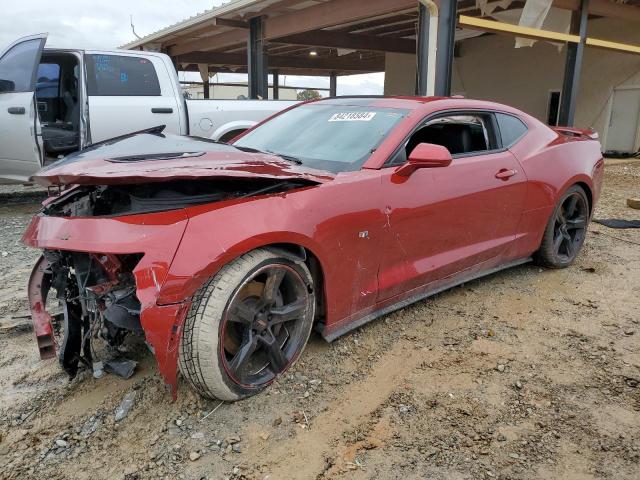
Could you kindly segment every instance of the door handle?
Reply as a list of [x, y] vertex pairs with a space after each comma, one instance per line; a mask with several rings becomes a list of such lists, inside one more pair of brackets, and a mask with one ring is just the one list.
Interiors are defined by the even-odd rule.
[[495, 174], [495, 178], [497, 178], [505, 181], [509, 179], [511, 177], [515, 175], [516, 175], [517, 171], [512, 169], [501, 169]]
[[26, 109], [23, 107], [9, 107], [7, 111], [8, 111], [9, 114], [20, 115], [22, 115], [26, 113]]
[[169, 114], [173, 113], [173, 109], [171, 108], [152, 108], [151, 111], [152, 113], [163, 114]]

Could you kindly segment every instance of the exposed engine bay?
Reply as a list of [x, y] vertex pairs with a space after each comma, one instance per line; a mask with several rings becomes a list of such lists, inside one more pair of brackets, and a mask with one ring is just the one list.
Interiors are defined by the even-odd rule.
[[[175, 398], [179, 344], [184, 323], [196, 290], [211, 274], [210, 270], [224, 251], [192, 252], [190, 246], [182, 246], [188, 225], [198, 223], [206, 215], [221, 216], [204, 227], [207, 232], [225, 230], [221, 238], [234, 229], [229, 227], [237, 221], [228, 211], [258, 208], [266, 203], [281, 205], [289, 195], [317, 187], [334, 179], [331, 173], [307, 168], [292, 160], [265, 152], [245, 151], [230, 145], [161, 133], [161, 127], [105, 141], [70, 155], [43, 169], [33, 177], [35, 182], [49, 189], [50, 196], [28, 226], [22, 240], [25, 244], [42, 250], [43, 255], [34, 268], [29, 281], [29, 303], [41, 359], [59, 357], [62, 368], [73, 378], [82, 367], [98, 372], [114, 373], [127, 379], [140, 347], [147, 346], [154, 355], [160, 372]], [[195, 255], [196, 262], [206, 262], [196, 272], [179, 272], [185, 262], [173, 263], [176, 255]], [[262, 222], [245, 222], [244, 228], [251, 229]]]
[[[145, 333], [140, 321], [141, 305], [136, 295], [136, 286], [133, 271], [144, 253], [119, 255], [107, 253], [91, 253], [44, 249], [40, 268], [34, 270], [37, 295], [31, 295], [32, 310], [37, 311], [37, 302], [41, 303], [48, 318], [42, 318], [42, 329], [37, 336], [42, 357], [57, 355], [61, 365], [71, 378], [75, 377], [81, 364], [94, 371], [97, 362], [103, 363], [106, 358], [97, 358], [94, 340], [105, 341], [111, 357], [116, 356], [126, 337], [134, 334], [144, 339]], [[309, 185], [305, 180], [259, 179], [189, 180], [130, 185], [78, 186], [63, 192], [45, 204], [41, 215], [53, 217], [113, 217], [173, 210], [191, 206], [270, 193], [278, 193]], [[46, 325], [49, 321], [51, 325], [51, 333]], [[51, 305], [57, 300], [59, 306]]]
[[238, 198], [245, 198], [264, 194], [279, 193], [309, 185], [307, 181], [301, 180], [257, 179], [248, 180], [240, 179], [208, 179], [175, 181], [130, 185], [86, 186], [80, 186], [64, 192], [57, 198], [46, 204], [42, 214], [49, 216], [76, 217], [129, 215], [165, 211]]

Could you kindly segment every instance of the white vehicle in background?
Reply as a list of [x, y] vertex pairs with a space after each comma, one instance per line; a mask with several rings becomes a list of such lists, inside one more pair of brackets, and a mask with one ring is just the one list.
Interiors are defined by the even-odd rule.
[[237, 100], [185, 100], [174, 66], [169, 57], [160, 53], [141, 51], [117, 50], [106, 51], [44, 48], [47, 34], [22, 38], [10, 45], [0, 56], [0, 182], [25, 182], [44, 165], [60, 157], [107, 139], [165, 124], [164, 132], [204, 137], [219, 141], [227, 141], [269, 116], [295, 103], [291, 101]]

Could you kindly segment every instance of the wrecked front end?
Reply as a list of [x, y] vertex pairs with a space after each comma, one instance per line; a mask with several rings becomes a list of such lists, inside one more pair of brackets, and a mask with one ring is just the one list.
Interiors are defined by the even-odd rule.
[[[58, 356], [62, 367], [73, 377], [83, 364], [90, 370], [97, 360], [91, 342], [102, 341], [117, 350], [128, 335], [140, 335], [155, 355], [161, 374], [175, 395], [178, 349], [182, 327], [193, 293], [193, 274], [171, 275], [170, 269], [189, 223], [189, 215], [196, 215], [200, 206], [212, 204], [211, 211], [328, 181], [330, 177], [267, 154], [241, 151], [231, 146], [194, 138], [162, 134], [159, 128], [105, 142], [68, 157], [40, 171], [34, 178], [38, 184], [58, 190], [58, 194], [44, 202], [42, 211], [33, 218], [23, 237], [23, 244], [43, 250], [43, 256], [34, 268], [29, 284], [28, 295], [41, 358]], [[204, 255], [212, 261], [219, 252], [188, 252], [197, 258]], [[164, 284], [170, 284], [171, 294], [163, 294]], [[226, 229], [226, 225], [211, 224], [210, 228]]]
[[23, 243], [43, 250], [43, 255], [34, 268], [29, 282], [28, 295], [40, 355], [43, 359], [58, 356], [62, 368], [73, 378], [81, 364], [92, 370], [94, 362], [105, 359], [93, 358], [92, 342], [103, 341], [113, 349], [119, 349], [127, 335], [141, 335], [155, 355], [163, 378], [172, 388], [175, 395], [177, 347], [181, 325], [189, 305], [188, 301], [161, 306], [157, 301], [172, 259], [188, 222], [186, 214], [182, 210], [134, 215], [114, 218], [69, 217], [49, 216], [46, 208], [42, 213], [34, 217], [23, 238]]
[[[129, 334], [142, 336], [156, 358], [160, 372], [175, 397], [178, 353], [182, 326], [190, 304], [190, 294], [176, 295], [176, 285], [187, 284], [192, 278], [170, 278], [170, 268], [188, 224], [190, 207], [219, 202], [220, 207], [264, 194], [284, 192], [305, 185], [296, 181], [269, 179], [219, 179], [215, 181], [179, 181], [130, 186], [77, 186], [46, 202], [42, 211], [33, 218], [23, 237], [24, 244], [43, 250], [43, 255], [34, 268], [29, 282], [28, 295], [40, 355], [42, 359], [58, 356], [62, 368], [73, 378], [82, 364], [91, 370], [96, 362], [106, 360], [95, 358], [92, 342], [103, 341], [113, 349], [118, 349]], [[172, 295], [163, 295], [163, 287], [170, 280]]]

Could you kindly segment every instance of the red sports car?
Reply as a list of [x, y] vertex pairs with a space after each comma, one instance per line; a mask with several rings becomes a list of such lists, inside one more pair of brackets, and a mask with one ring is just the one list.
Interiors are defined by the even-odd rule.
[[[463, 282], [532, 260], [553, 268], [569, 266], [580, 250], [601, 185], [604, 164], [596, 134], [574, 129], [552, 129], [519, 110], [495, 103], [455, 98], [373, 97], [341, 97], [301, 104], [280, 113], [243, 134], [228, 145], [197, 138], [163, 135], [161, 127], [107, 141], [71, 156], [39, 172], [34, 180], [59, 192], [46, 201], [25, 232], [23, 243], [44, 250], [29, 282], [29, 298], [42, 357], [58, 355], [63, 368], [73, 377], [80, 362], [91, 365], [91, 342], [100, 337], [116, 348], [131, 331], [141, 333], [154, 353], [165, 381], [175, 389], [178, 364], [183, 376], [202, 395], [231, 401], [258, 393], [297, 360], [314, 328], [329, 341], [375, 318]], [[61, 304], [61, 313], [51, 314], [51, 301]]]

